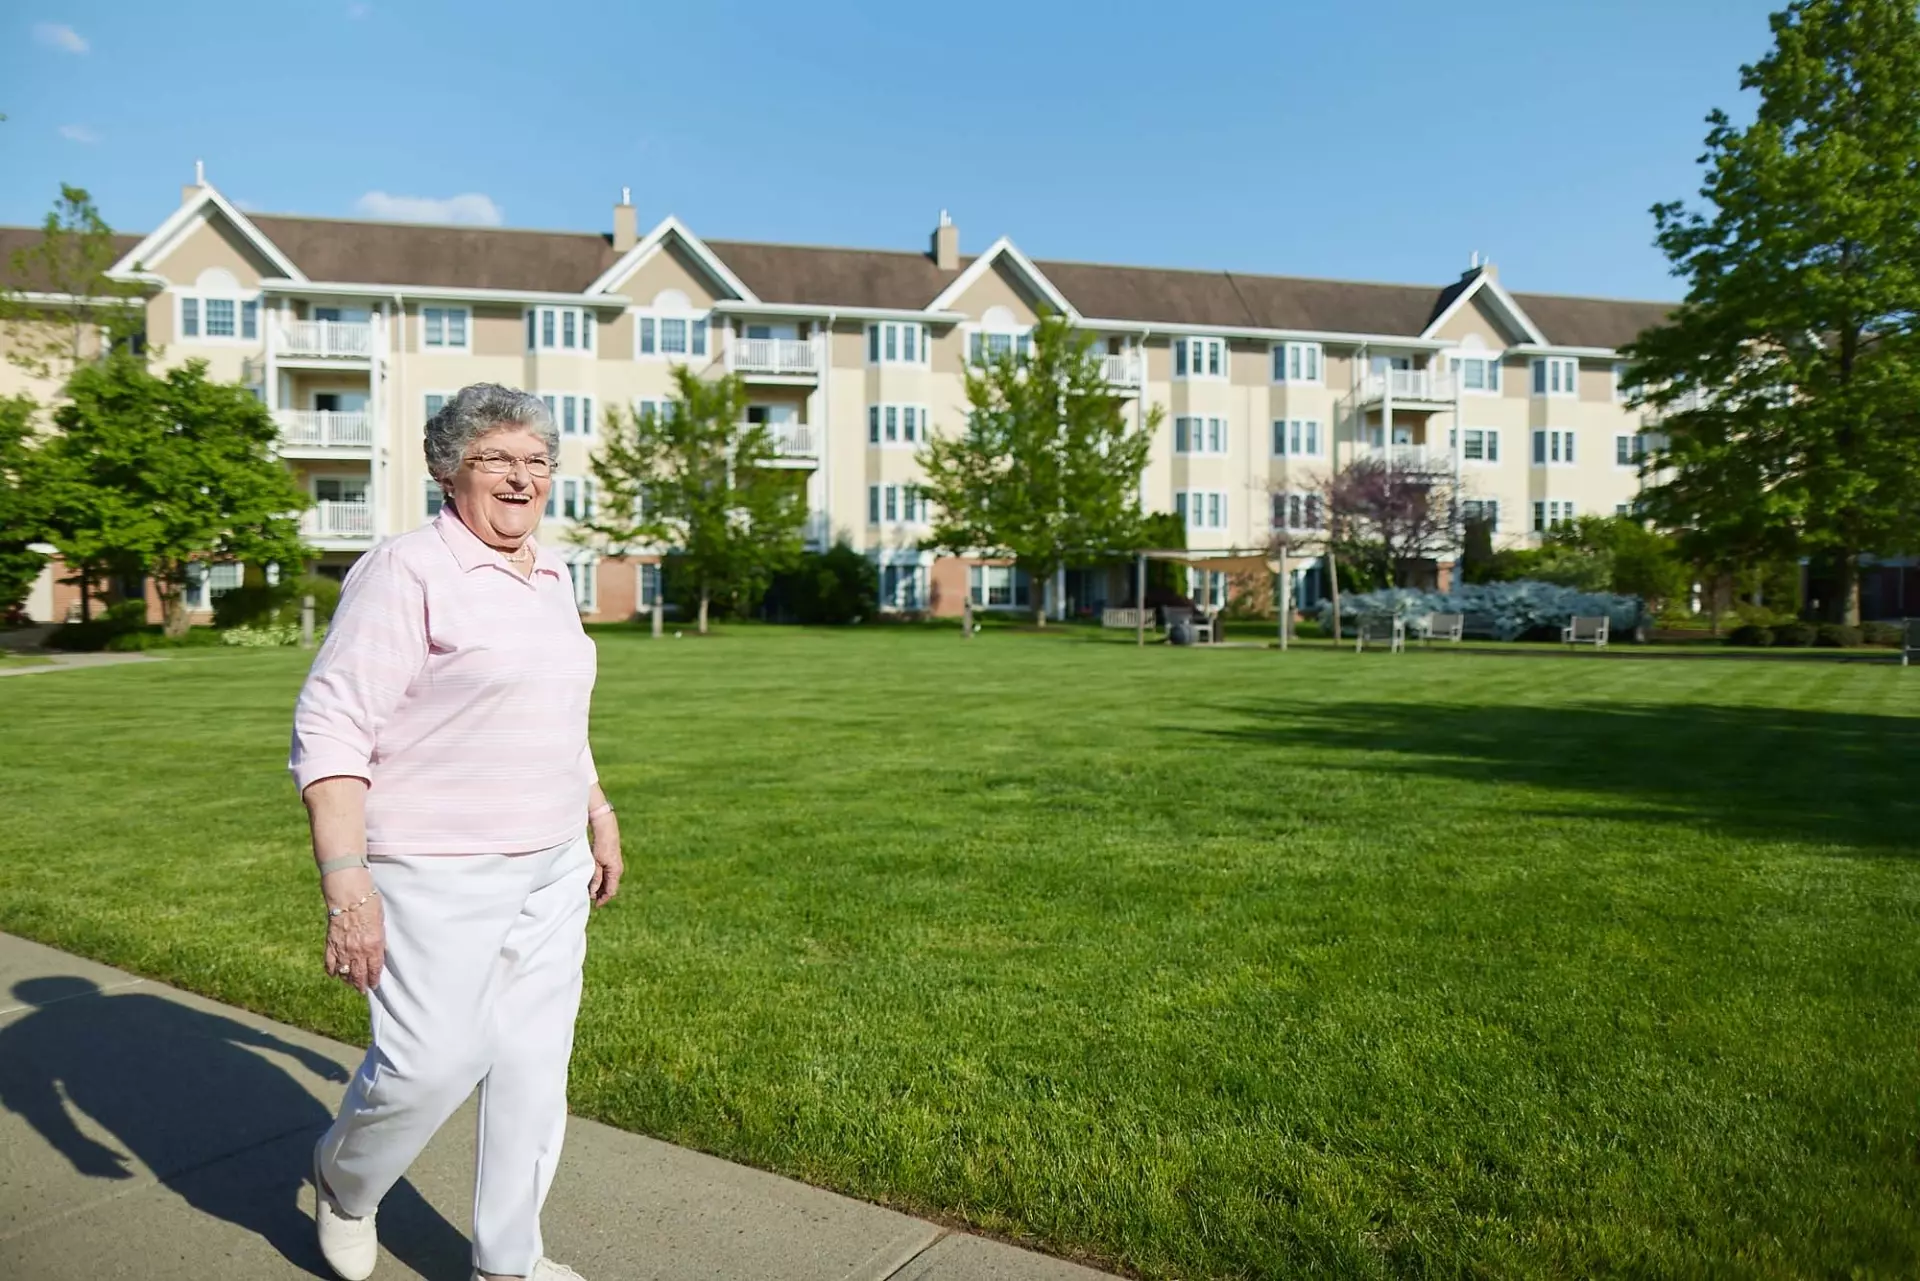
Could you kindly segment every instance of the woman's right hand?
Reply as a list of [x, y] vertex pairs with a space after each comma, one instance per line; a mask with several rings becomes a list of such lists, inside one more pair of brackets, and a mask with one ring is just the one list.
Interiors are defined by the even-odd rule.
[[374, 883], [370, 872], [358, 867], [326, 877], [322, 885], [329, 908], [359, 904], [328, 918], [325, 952], [327, 973], [365, 993], [377, 985], [384, 965], [385, 937], [383, 912], [379, 896], [371, 893]]

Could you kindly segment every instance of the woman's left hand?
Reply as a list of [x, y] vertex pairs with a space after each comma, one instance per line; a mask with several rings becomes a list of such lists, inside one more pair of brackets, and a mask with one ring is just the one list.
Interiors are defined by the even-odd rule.
[[590, 824], [590, 846], [594, 869], [590, 885], [590, 899], [595, 906], [603, 905], [615, 896], [624, 870], [618, 826], [611, 812]]

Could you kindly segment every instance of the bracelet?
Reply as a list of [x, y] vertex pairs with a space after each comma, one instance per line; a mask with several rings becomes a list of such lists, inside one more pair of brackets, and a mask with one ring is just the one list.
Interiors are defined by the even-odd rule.
[[368, 856], [364, 853], [340, 856], [320, 861], [317, 866], [320, 877], [344, 870], [369, 867]]
[[587, 818], [589, 822], [605, 814], [611, 814], [615, 812], [615, 807], [610, 803], [605, 803], [589, 811]]
[[343, 907], [327, 907], [327, 915], [330, 920], [355, 910], [364, 905], [379, 894], [378, 888], [374, 887], [359, 899], [352, 903]]

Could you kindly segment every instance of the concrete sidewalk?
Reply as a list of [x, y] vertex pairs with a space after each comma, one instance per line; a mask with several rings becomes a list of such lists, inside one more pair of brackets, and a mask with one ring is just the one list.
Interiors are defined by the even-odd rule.
[[[0, 933], [0, 1274], [54, 1281], [125, 1277], [149, 1281], [330, 1277], [313, 1244], [306, 1180], [312, 1145], [336, 1107], [359, 1050]], [[577, 1118], [544, 1219], [549, 1252], [593, 1281], [1094, 1281], [1102, 1274]], [[467, 1281], [474, 1126], [471, 1104], [448, 1124], [381, 1210], [383, 1258], [375, 1280]]]

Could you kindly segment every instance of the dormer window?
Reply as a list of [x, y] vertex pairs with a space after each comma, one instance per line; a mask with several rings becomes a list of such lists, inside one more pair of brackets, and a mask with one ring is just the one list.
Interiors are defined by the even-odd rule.
[[200, 273], [192, 289], [178, 293], [177, 331], [182, 339], [203, 342], [254, 342], [259, 340], [259, 294], [257, 290], [243, 290], [229, 272], [219, 268], [208, 268]]
[[708, 357], [710, 348], [710, 322], [708, 313], [696, 310], [686, 294], [678, 290], [668, 289], [657, 294], [648, 307], [636, 309], [636, 358], [685, 362]]
[[993, 306], [986, 310], [968, 338], [968, 362], [975, 366], [984, 366], [1008, 354], [1024, 361], [1032, 352], [1031, 325], [1021, 325], [1013, 312], [1005, 306]]

